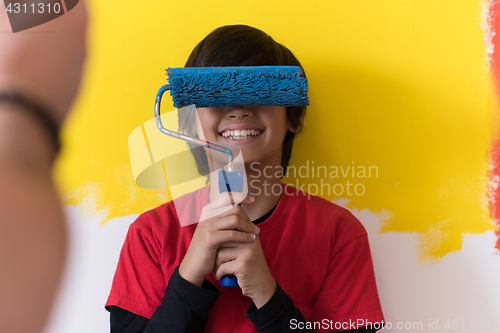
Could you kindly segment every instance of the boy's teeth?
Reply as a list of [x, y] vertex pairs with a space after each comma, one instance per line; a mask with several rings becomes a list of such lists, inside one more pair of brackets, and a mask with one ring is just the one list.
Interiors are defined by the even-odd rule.
[[256, 130], [253, 129], [249, 130], [236, 130], [226, 131], [220, 134], [224, 137], [234, 139], [247, 139], [247, 138], [259, 135], [261, 133], [260, 130]]

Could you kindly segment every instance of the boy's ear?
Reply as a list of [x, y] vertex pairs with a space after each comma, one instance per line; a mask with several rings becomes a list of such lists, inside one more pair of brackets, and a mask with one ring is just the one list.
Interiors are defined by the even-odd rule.
[[304, 117], [304, 113], [300, 118], [300, 124], [298, 126], [294, 127], [289, 120], [287, 120], [288, 126], [288, 130], [293, 133], [297, 133], [301, 128], [303, 123]]

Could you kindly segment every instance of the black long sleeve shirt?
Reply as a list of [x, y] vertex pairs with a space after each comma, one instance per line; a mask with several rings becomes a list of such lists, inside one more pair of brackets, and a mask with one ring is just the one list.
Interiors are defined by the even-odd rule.
[[[203, 332], [207, 321], [207, 314], [218, 299], [220, 293], [213, 284], [206, 280], [201, 288], [192, 284], [181, 277], [177, 267], [170, 279], [162, 302], [150, 319], [145, 318], [115, 306], [110, 307], [110, 313], [111, 333], [158, 333], [162, 332], [185, 333], [194, 333]], [[264, 306], [259, 309], [252, 303], [245, 314], [260, 333], [305, 332], [314, 332], [313, 330], [307, 329], [300, 330], [291, 328], [291, 321], [298, 323], [304, 323], [305, 319], [288, 295], [278, 285], [273, 296]], [[371, 328], [359, 328], [343, 332], [359, 332], [372, 333], [376, 331]]]

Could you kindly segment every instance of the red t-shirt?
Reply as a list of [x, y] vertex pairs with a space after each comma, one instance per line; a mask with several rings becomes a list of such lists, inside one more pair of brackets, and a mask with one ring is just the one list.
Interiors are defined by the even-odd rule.
[[[368, 322], [379, 323], [384, 321], [378, 295], [367, 234], [361, 223], [347, 210], [319, 197], [307, 194], [295, 188], [282, 184], [282, 196], [273, 214], [265, 221], [260, 223], [260, 240], [268, 266], [274, 278], [299, 309], [307, 322], [328, 323], [328, 328], [315, 330], [321, 332], [353, 329], [352, 322], [362, 327]], [[189, 246], [196, 224], [180, 227], [173, 202], [169, 202], [139, 216], [131, 225], [124, 243], [106, 307], [114, 305], [149, 319], [162, 301], [168, 281], [175, 268], [179, 266]], [[219, 281], [215, 280], [212, 272], [206, 278], [220, 289], [221, 295], [209, 313], [205, 332], [258, 332], [244, 314], [253, 300], [241, 294], [241, 289], [220, 287]], [[198, 214], [208, 202], [208, 186], [185, 197]]]

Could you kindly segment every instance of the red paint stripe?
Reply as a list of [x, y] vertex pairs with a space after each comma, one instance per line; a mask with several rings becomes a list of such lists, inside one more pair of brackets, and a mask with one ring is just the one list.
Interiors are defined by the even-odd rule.
[[495, 247], [497, 249], [497, 253], [500, 254], [500, 155], [500, 144], [497, 140], [493, 147], [492, 153], [491, 162], [494, 167], [492, 173], [490, 181], [498, 186], [495, 190], [495, 188], [490, 189], [492, 190], [489, 205], [490, 211], [492, 216], [496, 223], [499, 228], [495, 232], [497, 240]]
[[[494, 35], [492, 39], [492, 42], [494, 46], [494, 50], [491, 61], [492, 71], [493, 78], [496, 86], [497, 96], [499, 104], [500, 106], [500, 1], [496, 0], [490, 8], [490, 21]], [[494, 167], [492, 177], [492, 181], [497, 183], [497, 188], [493, 190], [492, 197], [490, 203], [490, 209], [498, 227], [499, 227], [496, 231], [497, 240], [496, 245], [497, 253], [500, 253], [500, 138], [494, 145], [492, 153], [492, 162]]]

